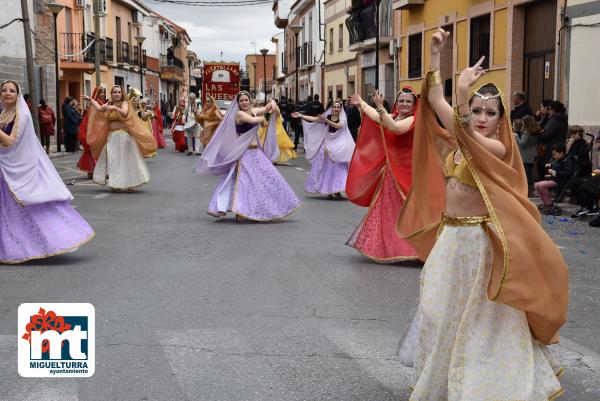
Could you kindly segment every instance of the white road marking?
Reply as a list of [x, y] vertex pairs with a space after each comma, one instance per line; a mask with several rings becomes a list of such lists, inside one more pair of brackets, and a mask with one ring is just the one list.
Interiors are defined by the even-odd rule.
[[299, 167], [295, 167], [296, 170], [300, 171], [304, 171], [304, 169]]
[[107, 197], [111, 194], [109, 193], [103, 193], [93, 196], [93, 198], [98, 199], [102, 199]]

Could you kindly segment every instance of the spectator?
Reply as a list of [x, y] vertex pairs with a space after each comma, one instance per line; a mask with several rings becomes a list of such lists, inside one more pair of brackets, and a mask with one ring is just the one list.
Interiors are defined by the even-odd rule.
[[23, 97], [31, 113], [32, 107], [32, 101], [31, 96], [28, 92], [26, 95], [25, 93]]
[[[519, 132], [515, 132], [515, 138], [518, 145], [523, 162], [528, 184], [528, 192], [531, 194], [533, 187], [534, 180], [533, 179], [533, 168], [536, 155], [537, 146], [540, 129], [538, 124], [535, 120], [533, 116], [525, 116], [521, 122], [522, 130]], [[514, 124], [522, 120], [515, 120]]]
[[174, 57], [174, 49], [172, 45], [168, 47], [167, 52], [167, 64], [169, 65], [173, 65]]
[[347, 103], [348, 105], [346, 110], [348, 127], [353, 138], [356, 143], [358, 134], [358, 130], [360, 126], [361, 122], [361, 117], [360, 112], [357, 106], [353, 105], [349, 100]]
[[556, 192], [560, 192], [571, 176], [575, 166], [573, 158], [566, 158], [566, 146], [563, 144], [555, 144], [552, 149], [552, 159], [551, 163], [544, 165], [547, 169], [546, 180], [535, 183], [534, 187], [540, 196], [542, 203], [539, 208], [543, 214], [548, 214], [552, 207], [552, 199], [549, 190], [554, 188]]
[[290, 124], [290, 116], [289, 103], [285, 96], [281, 96], [281, 98], [279, 102], [279, 107], [283, 121], [284, 129], [288, 132]]
[[[579, 178], [574, 180], [570, 187], [577, 203], [580, 207], [570, 218], [576, 218], [591, 215], [600, 215], [600, 208], [598, 204], [598, 200], [600, 197], [600, 169], [593, 170], [591, 174], [584, 178]], [[594, 225], [590, 222], [591, 227], [600, 227], [600, 217], [593, 220], [598, 220], [594, 223], [599, 225]]]
[[523, 130], [523, 120], [521, 119], [515, 119], [512, 123], [513, 134], [521, 134]]
[[40, 105], [38, 108], [38, 116], [40, 127], [40, 134], [42, 142], [42, 146], [45, 147], [46, 153], [49, 154], [50, 140], [50, 136], [55, 135], [55, 131], [56, 117], [51, 107], [47, 105], [44, 99], [39, 100]]
[[565, 112], [564, 105], [558, 101], [553, 101], [551, 104], [549, 113], [549, 119], [539, 139], [540, 144], [543, 145], [543, 160], [544, 164], [550, 160], [551, 156], [551, 150], [555, 144], [565, 144], [566, 139], [568, 132], [568, 118]]
[[546, 99], [541, 102], [540, 110], [536, 113], [536, 118], [539, 122], [540, 128], [543, 130], [548, 122], [549, 120], [550, 112], [550, 108], [552, 101], [553, 100], [547, 99]]
[[165, 98], [163, 98], [160, 103], [160, 108], [161, 114], [163, 117], [163, 129], [165, 129], [169, 126], [168, 123], [169, 118], [168, 115], [168, 111], [169, 109], [168, 104]]
[[590, 147], [584, 138], [584, 131], [582, 127], [578, 125], [574, 125], [569, 128], [569, 138], [566, 143], [567, 157], [573, 158], [576, 164], [578, 171], [577, 177], [586, 177], [590, 175], [592, 171], [592, 165], [590, 155]]
[[309, 107], [310, 115], [317, 116], [321, 114], [325, 111], [323, 104], [320, 102], [318, 94], [314, 94], [312, 102], [310, 102]]
[[74, 99], [68, 95], [64, 100], [62, 108], [63, 121], [64, 142], [66, 151], [72, 153], [76, 151], [78, 130], [82, 119], [81, 115], [75, 108]]
[[511, 112], [511, 121], [515, 121], [517, 119], [522, 119], [524, 116], [529, 115], [533, 116], [534, 114], [530, 106], [526, 102], [525, 92], [517, 91], [512, 96], [513, 109]]

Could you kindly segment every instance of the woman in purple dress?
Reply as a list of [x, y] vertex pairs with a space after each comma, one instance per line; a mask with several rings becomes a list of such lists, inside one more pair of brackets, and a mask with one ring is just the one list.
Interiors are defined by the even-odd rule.
[[315, 117], [306, 115], [296, 112], [292, 113], [292, 117], [302, 119], [306, 157], [312, 164], [310, 173], [305, 184], [305, 191], [309, 193], [326, 195], [331, 198], [335, 197], [342, 198], [341, 192], [345, 190], [349, 164], [354, 151], [355, 144], [347, 125], [347, 118], [340, 101], [334, 101], [329, 109], [323, 114]]
[[274, 107], [272, 102], [261, 108], [252, 108], [250, 96], [247, 92], [243, 91], [236, 96], [236, 101], [232, 103], [199, 161], [196, 171], [201, 174], [213, 174], [221, 176], [209, 205], [208, 214], [217, 217], [225, 216], [227, 212], [235, 212], [237, 220], [268, 221], [284, 217], [295, 211], [300, 205], [300, 201], [289, 185], [272, 164], [279, 156], [276, 135], [276, 119], [271, 117], [264, 145], [258, 139], [259, 125], [265, 121], [264, 115], [272, 111]]
[[94, 232], [84, 219], [74, 210], [70, 203], [72, 196], [64, 184], [39, 142], [34, 131], [31, 114], [16, 82], [6, 81], [0, 85], [0, 257], [0, 263], [18, 263], [33, 259], [39, 259], [72, 251], [93, 238]]

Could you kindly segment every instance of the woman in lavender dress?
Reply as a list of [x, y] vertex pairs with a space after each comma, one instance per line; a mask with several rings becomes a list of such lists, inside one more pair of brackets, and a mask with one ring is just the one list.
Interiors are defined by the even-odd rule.
[[340, 101], [334, 101], [329, 109], [322, 115], [316, 117], [303, 115], [297, 112], [292, 113], [292, 117], [302, 119], [305, 142], [304, 146], [306, 153], [306, 157], [312, 164], [310, 173], [305, 184], [305, 191], [309, 193], [326, 195], [331, 198], [335, 197], [342, 198], [341, 192], [345, 190], [349, 164], [354, 150], [355, 144], [347, 125], [347, 119]]
[[235, 212], [237, 220], [268, 221], [284, 217], [295, 211], [300, 205], [299, 200], [289, 185], [272, 164], [280, 155], [277, 144], [275, 118], [272, 118], [269, 124], [264, 145], [258, 139], [258, 130], [261, 123], [265, 120], [263, 116], [274, 108], [272, 102], [261, 108], [252, 108], [249, 94], [243, 91], [237, 95], [236, 101], [232, 103], [199, 161], [196, 171], [202, 174], [215, 174], [221, 176], [209, 205], [208, 214], [217, 217], [225, 216], [228, 211]]
[[73, 209], [70, 203], [72, 197], [44, 151], [34, 132], [31, 115], [17, 83], [13, 81], [5, 81], [0, 86], [1, 111], [0, 116], [0, 263], [18, 263], [33, 259], [40, 259], [74, 250], [94, 237], [94, 232], [84, 219]]

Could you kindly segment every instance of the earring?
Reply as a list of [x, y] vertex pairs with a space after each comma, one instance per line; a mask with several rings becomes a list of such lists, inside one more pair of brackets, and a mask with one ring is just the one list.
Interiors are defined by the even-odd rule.
[[497, 139], [498, 141], [500, 134], [499, 124], [497, 127], [496, 134], [494, 135], [494, 139]]

